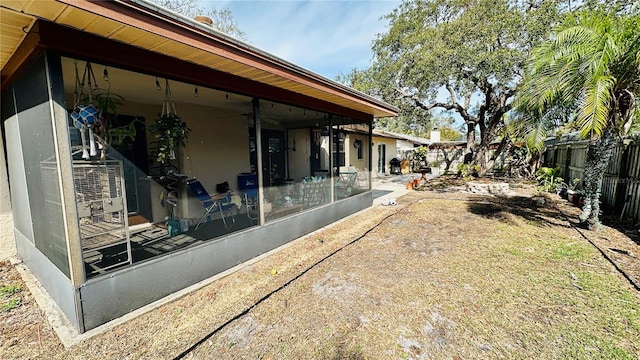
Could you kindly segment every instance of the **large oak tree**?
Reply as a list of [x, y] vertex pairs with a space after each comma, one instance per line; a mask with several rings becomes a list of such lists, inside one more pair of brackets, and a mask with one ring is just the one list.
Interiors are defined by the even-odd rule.
[[[511, 110], [513, 97], [523, 77], [525, 62], [532, 48], [545, 38], [563, 10], [561, 0], [414, 0], [404, 2], [385, 18], [389, 21], [389, 31], [378, 36], [373, 45], [374, 63], [367, 77], [375, 83], [375, 91], [368, 91], [401, 107], [408, 107], [424, 113], [439, 108], [456, 114], [466, 123], [468, 156], [485, 171], [491, 167], [496, 154], [490, 159], [487, 151], [490, 144], [504, 125], [505, 114]], [[479, 143], [476, 144], [476, 130], [479, 130]]]

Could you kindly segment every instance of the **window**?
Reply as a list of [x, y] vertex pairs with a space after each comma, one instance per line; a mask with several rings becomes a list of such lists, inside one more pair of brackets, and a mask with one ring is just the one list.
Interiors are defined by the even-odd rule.
[[334, 166], [345, 166], [345, 150], [344, 146], [345, 138], [345, 133], [342, 131], [335, 131], [334, 134], [334, 140], [335, 148], [333, 162], [334, 160]]

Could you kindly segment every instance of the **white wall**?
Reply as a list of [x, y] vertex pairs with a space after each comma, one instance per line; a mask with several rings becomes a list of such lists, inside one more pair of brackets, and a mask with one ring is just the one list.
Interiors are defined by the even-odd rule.
[[[369, 165], [369, 154], [368, 139], [367, 141], [368, 136], [363, 134], [348, 134], [345, 140], [345, 157], [346, 161], [345, 163], [346, 167], [340, 170], [347, 171], [351, 171], [356, 170], [359, 172], [367, 172]], [[362, 145], [362, 159], [358, 159], [358, 150], [353, 146], [356, 140], [360, 141]]]
[[[186, 148], [180, 148], [178, 154], [179, 172], [186, 175], [190, 178], [197, 178], [212, 196], [216, 193], [216, 184], [227, 181], [232, 189], [237, 189], [237, 174], [250, 171], [248, 123], [247, 117], [213, 108], [189, 104], [175, 103], [176, 111], [181, 118], [186, 121], [188, 126], [191, 130]], [[155, 141], [154, 135], [149, 130], [162, 108], [162, 104], [154, 105], [127, 102], [119, 109], [119, 113], [126, 115], [134, 115], [145, 119], [147, 134], [147, 143]], [[198, 217], [202, 212], [203, 208], [200, 204], [185, 187], [180, 193], [178, 216], [183, 217]], [[163, 190], [162, 186], [152, 181], [151, 192], [151, 200], [153, 216], [152, 222], [162, 221], [167, 214], [167, 210], [160, 205], [160, 194]]]
[[[414, 143], [408, 140], [398, 139], [396, 141], [397, 147], [397, 151], [399, 152], [403, 151], [412, 150], [414, 149]], [[400, 158], [400, 154], [398, 154], [394, 157], [396, 157]]]
[[397, 148], [395, 139], [386, 138], [375, 136], [374, 135], [373, 140], [372, 152], [373, 160], [372, 164], [373, 168], [371, 173], [373, 177], [377, 177], [381, 174], [378, 173], [378, 145], [383, 144], [387, 145], [386, 146], [385, 171], [385, 175], [389, 175], [390, 171], [389, 161], [397, 155]]
[[296, 151], [292, 151], [292, 149], [287, 150], [289, 158], [289, 178], [291, 178], [298, 182], [304, 177], [310, 176], [310, 163], [311, 137], [309, 129], [297, 129], [289, 131], [289, 141], [288, 148], [292, 148], [295, 139], [295, 147]]
[[[229, 113], [216, 109], [190, 105], [182, 107], [180, 115], [187, 123], [191, 131], [186, 149], [182, 149], [180, 153], [181, 172], [192, 178], [197, 178], [212, 196], [216, 193], [216, 184], [227, 181], [231, 189], [237, 189], [237, 174], [250, 172], [248, 120], [243, 116], [236, 117], [237, 113]], [[181, 212], [180, 216], [186, 218], [198, 217], [203, 212], [203, 207], [186, 188], [181, 195], [181, 199], [189, 199], [180, 203]]]

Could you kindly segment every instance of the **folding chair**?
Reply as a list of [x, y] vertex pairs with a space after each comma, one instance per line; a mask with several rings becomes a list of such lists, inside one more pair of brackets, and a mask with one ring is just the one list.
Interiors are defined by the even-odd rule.
[[196, 225], [195, 230], [197, 230], [204, 223], [210, 220], [211, 214], [217, 211], [219, 212], [224, 225], [228, 231], [235, 222], [235, 217], [231, 212], [232, 224], [228, 226], [224, 213], [226, 211], [232, 209], [234, 205], [231, 201], [231, 193], [221, 194], [217, 196], [211, 196], [199, 181], [195, 179], [185, 181], [190, 190], [205, 209], [204, 213]]
[[251, 222], [258, 219], [259, 215], [258, 210], [258, 188], [250, 188], [245, 191], [243, 195], [244, 198], [243, 201], [246, 206], [247, 216]]
[[246, 206], [246, 213], [251, 223], [259, 218], [258, 198], [258, 194], [257, 175], [253, 173], [241, 173], [237, 175], [238, 189], [243, 192], [243, 196], [242, 201]]

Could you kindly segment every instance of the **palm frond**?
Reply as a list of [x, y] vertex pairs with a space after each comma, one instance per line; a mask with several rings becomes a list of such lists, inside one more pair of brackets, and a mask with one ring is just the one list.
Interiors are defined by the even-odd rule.
[[610, 76], [600, 76], [591, 83], [585, 84], [585, 91], [580, 106], [580, 110], [577, 116], [577, 123], [581, 130], [581, 135], [584, 139], [592, 134], [600, 135], [607, 125], [609, 117], [612, 94], [615, 82], [614, 78]]

